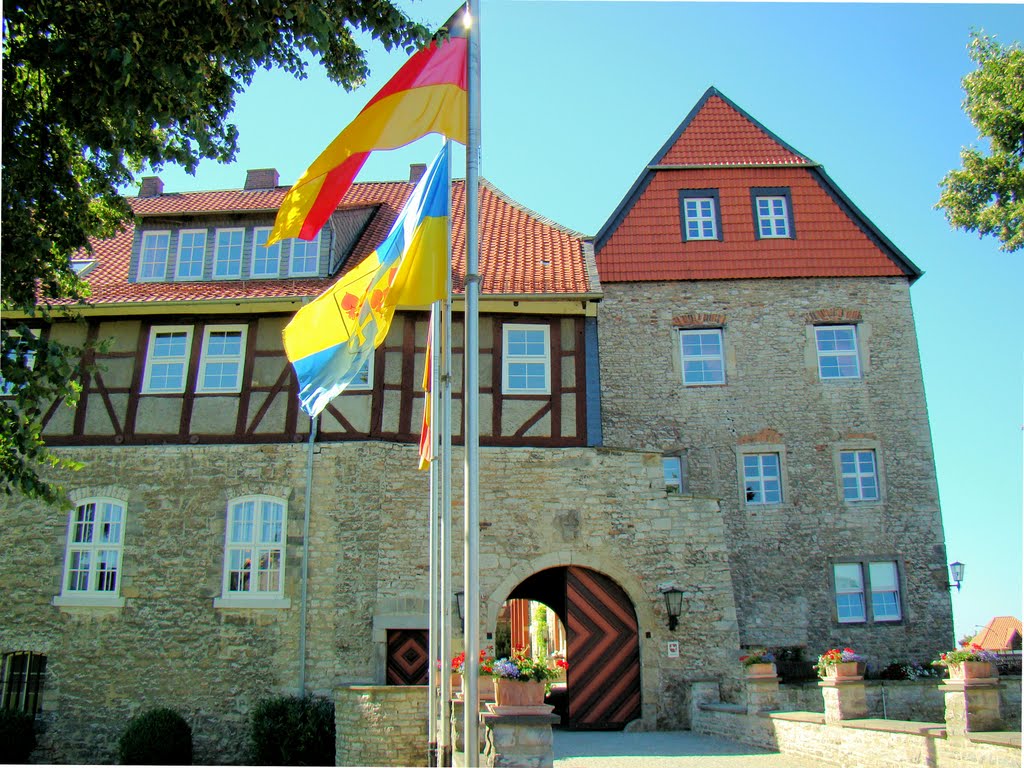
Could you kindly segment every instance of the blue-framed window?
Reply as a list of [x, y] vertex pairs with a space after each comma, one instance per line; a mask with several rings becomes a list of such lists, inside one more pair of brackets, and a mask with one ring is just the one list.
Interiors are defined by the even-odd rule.
[[683, 241], [710, 240], [722, 240], [721, 216], [719, 201], [719, 191], [715, 189], [703, 189], [699, 190], [679, 190], [681, 228]]

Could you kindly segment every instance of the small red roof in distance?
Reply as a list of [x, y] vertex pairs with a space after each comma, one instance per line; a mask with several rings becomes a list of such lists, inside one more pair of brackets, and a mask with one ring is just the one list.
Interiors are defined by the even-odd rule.
[[1022, 623], [1020, 619], [1010, 616], [999, 616], [992, 619], [978, 634], [973, 641], [985, 649], [995, 651], [1021, 649]]
[[[595, 239], [596, 260], [601, 282], [805, 277], [918, 276], [921, 272], [862, 215], [815, 163], [791, 148], [712, 88], [650, 163]], [[690, 189], [718, 190], [722, 240], [683, 241], [679, 192]], [[790, 190], [795, 239], [757, 239], [750, 189], [760, 187]]]
[[[295, 279], [128, 283], [134, 226], [115, 237], [93, 242], [93, 256], [98, 262], [85, 278], [91, 289], [88, 305], [219, 299], [299, 298], [319, 295], [343, 274], [373, 251], [384, 238], [415, 186], [407, 181], [354, 183], [338, 208], [375, 208], [373, 216], [340, 273], [324, 279]], [[587, 267], [583, 236], [560, 226], [519, 205], [485, 181], [481, 184], [480, 217], [482, 234], [480, 242], [480, 267], [483, 294], [547, 295], [596, 293], [600, 290], [593, 267]], [[128, 199], [137, 218], [234, 213], [265, 214], [269, 226], [288, 188], [280, 187], [268, 190], [231, 190], [157, 195]], [[465, 265], [464, 207], [464, 181], [456, 179], [453, 184], [453, 279], [455, 292], [461, 292]]]

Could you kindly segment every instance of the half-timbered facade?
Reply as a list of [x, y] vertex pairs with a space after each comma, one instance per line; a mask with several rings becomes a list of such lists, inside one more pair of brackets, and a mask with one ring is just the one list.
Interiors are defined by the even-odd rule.
[[[574, 728], [687, 727], [690, 680], [715, 677], [727, 698], [739, 696], [741, 649], [762, 645], [815, 657], [825, 646], [852, 644], [878, 662], [927, 659], [952, 640], [944, 545], [909, 288], [920, 272], [815, 165], [712, 88], [688, 115], [592, 241], [527, 210], [486, 182], [481, 190], [480, 445], [481, 633], [489, 646], [513, 599], [545, 603], [563, 623], [569, 661], [562, 723]], [[198, 762], [245, 763], [245, 720], [259, 697], [299, 689], [330, 696], [344, 686], [419, 683], [426, 672], [428, 477], [416, 468], [428, 308], [403, 308], [367, 369], [320, 416], [312, 462], [305, 449], [309, 430], [281, 344], [281, 331], [300, 306], [319, 294], [379, 245], [412, 189], [412, 181], [355, 184], [315, 241], [264, 245], [284, 189], [273, 170], [250, 171], [242, 189], [178, 194], [150, 176], [134, 199], [134, 225], [75, 264], [92, 289], [77, 322], [58, 322], [37, 332], [90, 346], [77, 408], [55, 404], [46, 415], [45, 439], [57, 452], [84, 464], [81, 472], [53, 474], [69, 493], [65, 509], [9, 498], [0, 530], [0, 597], [7, 613], [0, 625], [4, 700], [24, 702], [46, 724], [40, 758], [56, 762], [108, 761], [126, 716], [150, 706], [173, 705], [193, 724]], [[455, 519], [461, 510], [463, 184], [453, 183]], [[670, 617], [664, 591], [677, 589], [679, 613]], [[339, 760], [361, 763], [339, 734]]]

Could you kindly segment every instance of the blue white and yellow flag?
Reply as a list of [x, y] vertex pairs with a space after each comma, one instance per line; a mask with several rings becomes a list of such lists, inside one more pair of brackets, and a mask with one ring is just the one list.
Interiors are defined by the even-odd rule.
[[284, 349], [298, 379], [301, 408], [315, 418], [329, 402], [349, 385], [387, 335], [396, 306], [426, 306], [444, 297], [446, 290], [447, 243], [449, 220], [449, 189], [448, 148], [446, 144], [421, 178], [388, 235], [377, 249], [318, 298], [299, 310], [283, 332]]

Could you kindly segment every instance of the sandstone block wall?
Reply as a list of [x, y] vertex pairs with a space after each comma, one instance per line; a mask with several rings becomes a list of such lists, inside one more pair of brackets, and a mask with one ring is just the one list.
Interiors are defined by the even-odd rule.
[[[606, 284], [601, 308], [600, 365], [605, 446], [686, 454], [690, 489], [694, 495], [719, 499], [725, 524], [741, 640], [746, 645], [805, 647], [808, 659], [835, 645], [852, 645], [884, 666], [892, 659], [929, 660], [952, 642], [951, 603], [946, 585], [947, 566], [927, 412], [908, 286], [902, 278], [751, 280]], [[853, 559], [895, 560], [900, 568], [903, 620], [890, 623], [838, 624], [831, 590], [832, 562]], [[726, 385], [683, 387], [677, 326], [700, 321], [723, 327]], [[856, 324], [863, 376], [849, 381], [820, 381], [817, 370], [813, 326], [823, 318], [838, 317]], [[839, 449], [874, 448], [880, 469], [881, 497], [878, 502], [844, 502], [837, 465]], [[782, 464], [783, 503], [775, 505], [747, 505], [743, 496], [741, 457], [746, 452], [779, 451]]]
[[335, 698], [335, 706], [337, 741], [336, 764], [340, 766], [423, 766], [427, 764], [428, 750], [428, 703], [426, 686], [346, 686], [338, 689]]
[[[127, 719], [147, 707], [174, 706], [193, 724], [198, 763], [245, 764], [248, 714], [260, 697], [297, 692], [306, 445], [167, 446], [60, 449], [85, 464], [84, 470], [59, 478], [74, 498], [114, 494], [126, 508], [119, 608], [54, 605], [61, 588], [69, 511], [9, 498], [0, 530], [0, 652], [30, 649], [48, 655], [43, 699], [44, 753], [53, 762], [89, 763], [113, 760], [114, 744]], [[735, 689], [739, 682], [737, 621], [725, 523], [716, 501], [666, 494], [658, 455], [637, 450], [489, 448], [481, 450], [481, 638], [494, 631], [501, 604], [520, 582], [543, 568], [572, 564], [597, 570], [616, 580], [633, 602], [639, 621], [643, 717], [647, 727], [685, 727], [685, 697], [665, 696], [696, 677], [717, 676]], [[331, 696], [339, 685], [383, 683], [387, 628], [427, 627], [428, 476], [416, 469], [415, 446], [366, 442], [317, 445], [311, 501], [306, 679], [308, 693]], [[221, 607], [226, 507], [230, 499], [256, 492], [280, 498], [287, 504], [284, 600], [271, 608]], [[660, 586], [670, 580], [683, 590], [685, 616], [676, 633], [669, 633]], [[456, 578], [461, 580], [461, 478], [454, 479]], [[668, 640], [680, 642], [679, 657], [668, 657]], [[461, 451], [452, 464], [461, 468]]]

